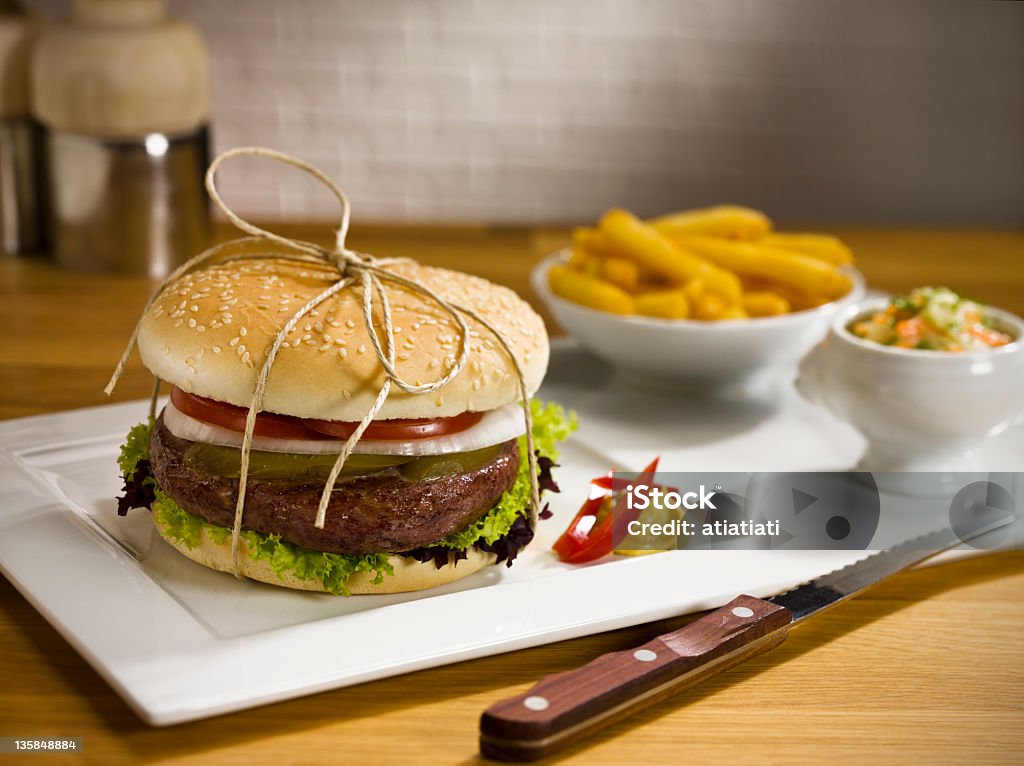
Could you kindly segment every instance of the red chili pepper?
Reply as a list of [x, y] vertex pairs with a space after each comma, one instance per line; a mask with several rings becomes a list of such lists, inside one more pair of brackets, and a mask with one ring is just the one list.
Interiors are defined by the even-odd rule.
[[[584, 502], [571, 524], [552, 547], [562, 561], [569, 563], [583, 563], [595, 560], [609, 554], [627, 535], [628, 524], [639, 515], [639, 509], [628, 510], [625, 490], [628, 485], [648, 485], [653, 481], [660, 458], [656, 457], [635, 480], [617, 479], [612, 472], [592, 480], [592, 485], [605, 490], [604, 494], [589, 498]], [[598, 516], [603, 509], [605, 513], [603, 517]]]

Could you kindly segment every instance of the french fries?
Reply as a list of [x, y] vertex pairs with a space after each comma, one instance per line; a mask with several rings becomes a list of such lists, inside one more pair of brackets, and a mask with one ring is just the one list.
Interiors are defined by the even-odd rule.
[[772, 232], [757, 240], [766, 245], [799, 253], [810, 256], [834, 265], [847, 265], [853, 263], [853, 257], [850, 248], [838, 238], [830, 235], [799, 233], [801, 234]]
[[724, 318], [727, 310], [729, 307], [724, 298], [719, 294], [711, 292], [705, 292], [697, 299], [694, 309], [694, 314], [695, 318], [705, 320], [718, 320]]
[[573, 246], [567, 264], [553, 267], [549, 273], [549, 287], [559, 296], [591, 308], [618, 314], [635, 314], [669, 320], [690, 319], [710, 321], [778, 316], [820, 305], [847, 294], [853, 283], [838, 267], [852, 263], [851, 250], [839, 239], [830, 235], [776, 232], [770, 219], [759, 211], [728, 205], [668, 214], [645, 222], [623, 209], [608, 210], [595, 227], [579, 227], [572, 232]]
[[649, 224], [665, 235], [697, 234], [745, 240], [759, 239], [772, 231], [772, 221], [760, 211], [738, 206], [721, 205], [718, 206], [664, 215], [650, 220]]
[[790, 313], [791, 304], [787, 299], [775, 292], [769, 291], [744, 292], [742, 303], [743, 307], [749, 316], [775, 316]]
[[840, 278], [844, 276], [829, 265], [812, 257], [779, 249], [755, 242], [743, 242], [698, 235], [688, 235], [677, 238], [680, 244], [720, 266], [741, 275], [766, 279], [788, 285], [808, 293], [836, 297], [842, 286]]
[[681, 285], [694, 278], [701, 278], [707, 289], [716, 291], [732, 302], [738, 301], [742, 289], [737, 277], [674, 243], [655, 228], [623, 210], [613, 209], [605, 214], [599, 223], [598, 231], [607, 247], [632, 259], [650, 272], [667, 280], [670, 284]]
[[604, 215], [598, 225], [598, 230], [610, 247], [668, 281], [681, 284], [699, 273], [704, 262], [674, 245], [672, 241], [655, 229], [624, 210], [614, 208]]
[[639, 284], [639, 269], [636, 263], [627, 259], [615, 257], [608, 257], [601, 260], [599, 273], [602, 278], [629, 292], [636, 292]]
[[634, 299], [636, 310], [638, 314], [669, 319], [684, 319], [688, 317], [690, 312], [689, 301], [681, 290], [668, 290], [638, 294]]
[[549, 279], [552, 291], [572, 301], [588, 307], [616, 314], [630, 314], [635, 313], [633, 298], [623, 290], [599, 278], [562, 266], [554, 266], [549, 273]]

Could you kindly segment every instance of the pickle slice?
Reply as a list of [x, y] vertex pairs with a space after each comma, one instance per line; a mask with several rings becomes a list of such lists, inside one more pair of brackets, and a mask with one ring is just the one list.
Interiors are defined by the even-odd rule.
[[[334, 454], [306, 454], [250, 451], [249, 477], [261, 479], [325, 480], [338, 457]], [[185, 454], [185, 462], [194, 469], [230, 478], [240, 478], [241, 449], [197, 442], [189, 447]], [[347, 478], [371, 474], [408, 463], [415, 459], [408, 456], [393, 456], [353, 454], [348, 459], [338, 477]]]
[[483, 467], [493, 460], [500, 451], [502, 444], [473, 451], [432, 456], [424, 456], [402, 465], [399, 469], [401, 476], [409, 481], [427, 481], [449, 475], [470, 472]]

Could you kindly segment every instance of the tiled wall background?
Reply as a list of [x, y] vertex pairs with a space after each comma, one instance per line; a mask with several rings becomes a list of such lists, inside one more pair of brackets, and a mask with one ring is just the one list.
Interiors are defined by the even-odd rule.
[[[214, 138], [218, 150], [240, 144], [263, 144], [302, 155], [339, 179], [354, 200], [356, 218], [407, 221], [565, 222], [592, 218], [611, 205], [624, 205], [643, 213], [723, 201], [752, 204], [784, 220], [1018, 225], [1024, 223], [1024, 3], [959, 0], [245, 0], [171, 0], [172, 11], [197, 23], [209, 41], [214, 67]], [[250, 216], [332, 217], [333, 201], [297, 176], [254, 161], [225, 172], [223, 185], [230, 200]], [[51, 12], [66, 7], [61, 0], [35, 0], [31, 5]]]

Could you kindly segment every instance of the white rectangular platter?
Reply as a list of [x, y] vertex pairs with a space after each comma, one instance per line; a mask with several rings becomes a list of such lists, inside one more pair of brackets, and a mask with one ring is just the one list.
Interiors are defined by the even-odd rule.
[[[0, 423], [0, 570], [148, 723], [168, 725], [433, 666], [504, 652], [718, 606], [741, 592], [764, 597], [863, 557], [863, 551], [684, 551], [608, 560], [580, 568], [560, 564], [548, 549], [586, 496], [589, 478], [613, 468], [636, 470], [658, 453], [665, 471], [824, 470], [850, 468], [864, 445], [852, 430], [797, 398], [790, 386], [709, 401], [678, 392], [647, 389], [622, 379], [568, 343], [556, 344], [543, 398], [557, 400], [579, 411], [581, 429], [565, 446], [556, 475], [563, 492], [550, 498], [555, 517], [542, 523], [536, 539], [510, 569], [494, 567], [447, 587], [415, 594], [342, 598], [242, 582], [191, 563], [154, 535], [145, 511], [118, 518], [114, 499], [121, 487], [114, 459], [126, 430], [145, 416], [145, 402], [73, 411]], [[1006, 465], [1024, 465], [1024, 431], [1017, 427], [986, 447]]]

